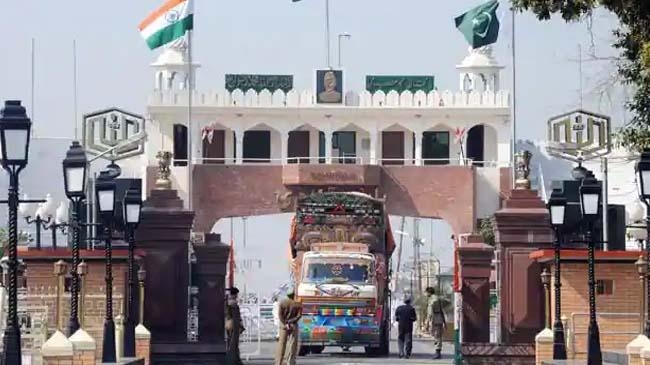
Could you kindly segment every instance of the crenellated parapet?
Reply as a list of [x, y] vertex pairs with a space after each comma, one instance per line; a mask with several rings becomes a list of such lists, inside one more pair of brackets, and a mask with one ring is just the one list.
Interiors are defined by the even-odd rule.
[[[354, 107], [363, 108], [510, 108], [510, 94], [507, 90], [478, 92], [474, 91], [470, 92], [434, 91], [427, 93], [420, 91], [413, 93], [407, 90], [401, 93], [394, 91], [387, 93], [380, 91], [373, 93], [366, 91], [360, 93], [352, 91], [346, 93], [343, 105], [332, 104], [328, 105], [317, 104], [314, 92], [309, 90], [299, 91], [292, 90], [286, 93], [282, 90], [278, 90], [272, 93], [265, 89], [259, 92], [252, 89], [244, 92], [238, 89], [231, 92], [227, 91], [213, 92], [200, 92], [194, 91], [192, 95], [192, 102], [195, 107], [251, 107], [274, 108], [312, 108], [317, 107], [328, 108]], [[150, 95], [148, 103], [149, 107], [186, 106], [188, 102], [188, 90], [157, 90]]]

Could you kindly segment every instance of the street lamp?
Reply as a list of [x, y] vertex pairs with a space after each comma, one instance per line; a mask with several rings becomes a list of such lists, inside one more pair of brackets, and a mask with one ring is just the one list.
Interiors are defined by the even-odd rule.
[[[649, 227], [650, 219], [650, 150], [646, 149], [641, 155], [641, 160], [637, 163], [636, 168], [638, 176], [638, 181], [639, 197], [646, 206], [646, 266], [646, 272], [650, 274], [650, 245], [648, 239], [648, 233], [650, 233], [650, 225]], [[646, 297], [646, 314], [645, 335], [650, 337], [650, 299]], [[646, 296], [650, 298], [650, 280], [646, 280]]]
[[17, 312], [17, 272], [18, 264], [17, 255], [18, 233], [17, 213], [20, 200], [18, 194], [19, 183], [18, 179], [20, 171], [27, 165], [30, 139], [31, 121], [26, 115], [26, 111], [20, 101], [10, 100], [5, 102], [4, 108], [0, 112], [0, 143], [1, 165], [9, 174], [10, 179], [8, 193], [8, 230], [9, 234], [8, 257], [9, 291], [7, 321], [4, 333], [2, 364], [20, 365], [22, 361], [21, 356], [21, 343]]
[[[27, 202], [19, 204], [18, 211], [25, 219], [26, 223], [29, 225], [34, 224], [36, 229], [36, 234], [35, 243], [37, 249], [41, 249], [42, 235], [41, 233], [42, 229], [47, 229], [51, 228], [47, 225], [51, 222], [53, 213], [52, 212], [54, 205], [54, 201], [50, 194], [47, 193], [45, 202], [41, 204], [31, 203], [27, 203]], [[23, 201], [28, 201], [28, 197], [25, 193]]]
[[[72, 260], [71, 275], [72, 279], [71, 288], [71, 307], [70, 316], [68, 324], [68, 335], [70, 336], [76, 332], [80, 327], [78, 311], [79, 283], [78, 267], [80, 258], [79, 257], [80, 232], [81, 228], [79, 220], [81, 207], [81, 202], [85, 199], [86, 195], [87, 167], [88, 163], [85, 151], [78, 141], [73, 141], [62, 163], [63, 169], [64, 184], [66, 195], [71, 202], [73, 206], [71, 217], [72, 239]], [[57, 220], [62, 218], [57, 213]]]
[[560, 269], [561, 235], [565, 220], [566, 214], [566, 208], [567, 202], [561, 189], [553, 189], [552, 193], [547, 205], [549, 212], [551, 225], [555, 233], [554, 248], [554, 272], [555, 278], [554, 285], [555, 301], [553, 331], [553, 360], [567, 360], [566, 348], [563, 324], [561, 318], [561, 286]]
[[342, 33], [338, 35], [338, 67], [341, 68], [342, 66], [342, 57], [341, 52], [342, 46], [341, 48], [342, 39], [344, 38], [349, 39], [351, 38], [351, 34], [347, 33]]
[[595, 285], [595, 273], [594, 252], [596, 243], [592, 232], [594, 224], [599, 217], [601, 202], [601, 187], [598, 182], [592, 174], [588, 174], [583, 180], [580, 189], [580, 199], [582, 218], [587, 223], [586, 236], [586, 240], [588, 243], [588, 274], [589, 296], [589, 316], [588, 339], [588, 347], [587, 364], [602, 364], [602, 356], [599, 332], [596, 316]]
[[113, 319], [112, 296], [112, 269], [111, 265], [112, 257], [111, 237], [115, 203], [115, 195], [116, 185], [109, 171], [103, 170], [97, 178], [95, 187], [96, 193], [96, 199], [104, 230], [105, 249], [106, 271], [105, 283], [106, 291], [106, 312], [104, 326], [102, 360], [105, 363], [112, 363], [116, 361], [115, 325]]
[[647, 262], [641, 254], [638, 259], [635, 263], [639, 277], [642, 296], [641, 294], [640, 309], [640, 332], [643, 332], [644, 328], [645, 300], [645, 280], [647, 276]]
[[127, 280], [128, 284], [127, 295], [127, 305], [125, 325], [124, 346], [124, 357], [135, 357], [135, 326], [136, 328], [134, 309], [134, 292], [135, 288], [134, 267], [134, 250], [135, 242], [134, 233], [136, 228], [140, 221], [142, 201], [141, 193], [135, 189], [129, 189], [125, 196], [123, 204], [123, 215], [128, 241], [128, 267]]

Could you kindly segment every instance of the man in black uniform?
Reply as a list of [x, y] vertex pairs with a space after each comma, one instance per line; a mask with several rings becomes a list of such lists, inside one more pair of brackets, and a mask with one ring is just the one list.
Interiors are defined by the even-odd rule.
[[399, 357], [401, 358], [406, 357], [407, 359], [411, 356], [412, 346], [413, 323], [417, 320], [415, 308], [411, 304], [411, 298], [407, 296], [404, 300], [404, 304], [397, 308], [395, 314], [395, 319], [398, 324], [398, 341]]

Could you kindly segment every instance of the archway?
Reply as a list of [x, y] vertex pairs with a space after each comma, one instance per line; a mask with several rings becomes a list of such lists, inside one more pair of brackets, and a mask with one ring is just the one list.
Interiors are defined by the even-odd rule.
[[243, 151], [242, 155], [244, 163], [270, 163], [273, 161], [279, 161], [281, 157], [281, 153], [280, 149], [282, 144], [280, 140], [281, 137], [278, 131], [263, 123], [260, 123], [246, 130], [243, 136]]
[[492, 162], [498, 160], [497, 132], [492, 126], [485, 124], [477, 124], [470, 128], [467, 133], [466, 144], [466, 158], [471, 160], [475, 166], [483, 167]]

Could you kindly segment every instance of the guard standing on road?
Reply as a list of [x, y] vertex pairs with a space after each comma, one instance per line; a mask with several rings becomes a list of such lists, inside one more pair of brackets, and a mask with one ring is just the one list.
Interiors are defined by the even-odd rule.
[[417, 320], [415, 308], [411, 304], [411, 298], [407, 295], [404, 300], [404, 304], [399, 306], [396, 310], [395, 315], [395, 319], [398, 324], [398, 340], [399, 358], [404, 358], [402, 357], [410, 358], [412, 350], [412, 345], [413, 323]]
[[238, 296], [239, 290], [235, 287], [228, 289], [229, 294], [228, 296], [226, 310], [226, 320], [225, 325], [227, 334], [226, 365], [244, 365], [240, 357], [239, 342], [240, 335], [246, 329], [243, 327], [240, 309], [238, 303]]
[[429, 286], [426, 291], [428, 297], [427, 316], [427, 320], [436, 348], [436, 353], [434, 359], [441, 359], [442, 342], [444, 330], [446, 327], [446, 321], [441, 297], [435, 293], [435, 289]]
[[287, 293], [287, 297], [280, 302], [279, 317], [281, 323], [279, 340], [275, 360], [275, 365], [295, 365], [298, 348], [298, 323], [302, 314], [302, 309], [300, 303], [294, 301], [294, 292], [290, 288]]

